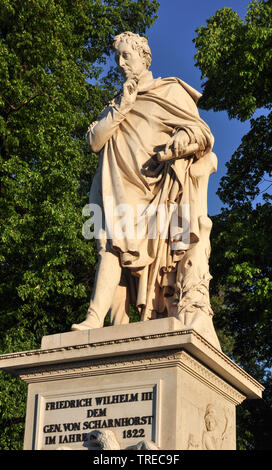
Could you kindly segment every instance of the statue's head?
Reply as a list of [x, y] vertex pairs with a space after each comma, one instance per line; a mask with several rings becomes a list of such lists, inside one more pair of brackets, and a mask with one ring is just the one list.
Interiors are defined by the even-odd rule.
[[206, 429], [209, 431], [213, 431], [215, 428], [217, 423], [216, 422], [216, 415], [215, 408], [212, 406], [214, 405], [209, 404], [206, 409], [206, 410], [204, 418], [206, 426]]
[[128, 31], [118, 35], [114, 37], [113, 45], [115, 52], [115, 59], [117, 64], [120, 69], [123, 76], [126, 79], [132, 76], [140, 76], [144, 71], [148, 69], [151, 63], [151, 52], [146, 38], [142, 37], [139, 35]]
[[[107, 450], [120, 450], [120, 445], [118, 442], [114, 432], [109, 430], [104, 430], [102, 431], [98, 430], [94, 430], [90, 432], [89, 438], [90, 446], [92, 449]], [[88, 442], [86, 446], [87, 448], [88, 446]]]

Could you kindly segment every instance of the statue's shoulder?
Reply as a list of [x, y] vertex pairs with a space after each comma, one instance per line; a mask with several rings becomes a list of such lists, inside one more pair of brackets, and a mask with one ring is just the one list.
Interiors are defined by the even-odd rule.
[[174, 92], [175, 93], [176, 91], [183, 94], [184, 95], [188, 95], [192, 98], [195, 103], [197, 103], [197, 102], [201, 96], [201, 93], [199, 92], [191, 86], [179, 78], [177, 77], [166, 77], [164, 78], [160, 78], [157, 83], [157, 87], [165, 87]]
[[202, 94], [196, 90], [178, 77], [166, 77], [162, 78], [156, 79], [155, 87], [150, 91], [155, 93], [155, 94], [170, 100], [170, 101], [183, 102], [187, 102], [190, 107], [194, 102], [195, 106]]
[[181, 84], [180, 86], [179, 80], [175, 77], [168, 77], [162, 78], [160, 77], [154, 80], [152, 88], [150, 90], [151, 93], [154, 93], [163, 96], [168, 96], [176, 93], [183, 90]]
[[166, 83], [164, 84], [179, 83], [179, 79], [176, 77], [163, 77], [165, 78], [161, 78], [162, 82]]
[[179, 83], [179, 79], [176, 77], [169, 77], [161, 78], [161, 77], [157, 79], [156, 78], [155, 83], [156, 87], [165, 86], [180, 85]]

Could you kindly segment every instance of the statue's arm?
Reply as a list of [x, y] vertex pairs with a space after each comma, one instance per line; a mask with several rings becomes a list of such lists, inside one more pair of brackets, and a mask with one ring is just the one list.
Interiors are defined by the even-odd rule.
[[170, 157], [171, 155], [170, 147], [172, 150], [172, 154], [174, 158], [182, 155], [186, 155], [186, 149], [189, 145], [195, 147], [193, 153], [199, 158], [212, 149], [214, 141], [208, 125], [200, 118], [197, 106], [192, 98], [183, 87], [182, 87], [177, 83], [173, 85], [171, 90], [173, 102], [179, 107], [185, 110], [190, 118], [187, 123], [180, 126], [177, 125], [173, 130], [173, 134], [167, 143], [165, 149], [165, 155], [168, 151]]
[[122, 113], [114, 106], [108, 106], [102, 113], [97, 121], [91, 124], [88, 129], [86, 136], [87, 141], [91, 148], [93, 152], [97, 153], [103, 148], [106, 143], [112, 136], [118, 128], [120, 124], [125, 118], [126, 116]]
[[109, 139], [110, 139], [133, 106], [136, 99], [138, 88], [138, 81], [134, 78], [129, 78], [123, 85], [122, 94], [113, 101], [110, 106], [104, 109], [97, 122], [91, 124], [86, 135], [87, 140], [93, 152], [98, 153], [104, 146]]

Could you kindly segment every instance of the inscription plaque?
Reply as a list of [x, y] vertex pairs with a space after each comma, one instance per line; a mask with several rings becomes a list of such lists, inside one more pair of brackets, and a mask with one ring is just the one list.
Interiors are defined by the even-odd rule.
[[152, 441], [158, 443], [158, 431], [157, 420], [159, 401], [159, 383], [134, 387], [104, 389], [99, 391], [87, 389], [71, 393], [45, 393], [37, 395], [36, 420], [36, 426], [34, 448], [41, 450], [52, 450], [64, 448], [87, 450], [92, 449], [94, 445], [90, 435], [92, 431], [97, 430], [104, 431], [108, 430], [113, 431], [121, 450], [133, 445], [143, 440]]

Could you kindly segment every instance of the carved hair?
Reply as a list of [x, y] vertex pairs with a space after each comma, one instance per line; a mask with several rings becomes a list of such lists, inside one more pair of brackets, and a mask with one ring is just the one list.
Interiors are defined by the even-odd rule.
[[216, 421], [216, 413], [215, 408], [212, 404], [208, 404], [206, 408], [206, 411], [204, 417], [205, 420], [207, 416], [213, 416], [213, 417]]
[[114, 37], [113, 43], [113, 47], [116, 49], [121, 41], [124, 41], [130, 44], [133, 49], [138, 51], [140, 56], [144, 57], [146, 62], [146, 64], [147, 70], [150, 66], [151, 62], [151, 51], [149, 47], [148, 42], [146, 38], [139, 35], [140, 34], [133, 33], [129, 31], [120, 34]]

